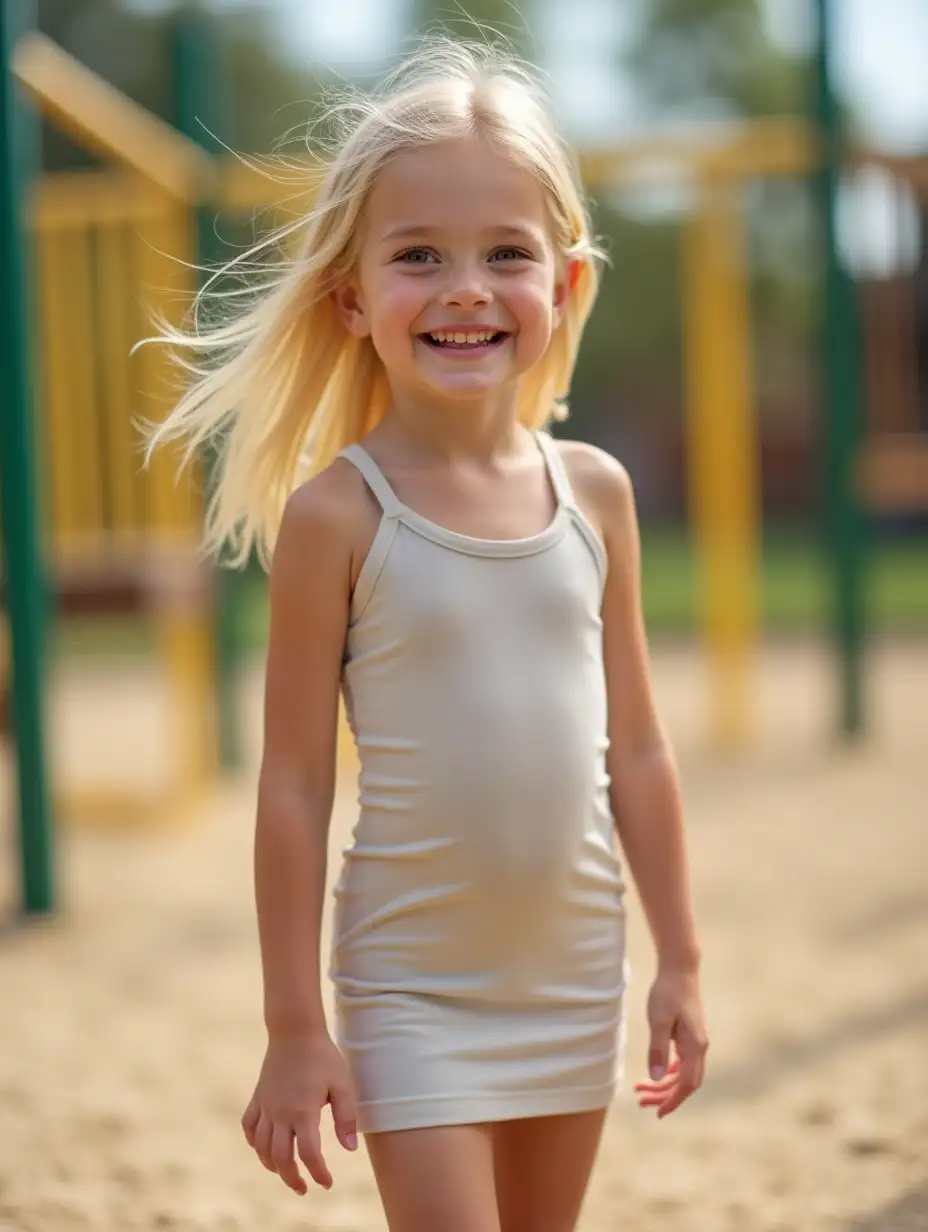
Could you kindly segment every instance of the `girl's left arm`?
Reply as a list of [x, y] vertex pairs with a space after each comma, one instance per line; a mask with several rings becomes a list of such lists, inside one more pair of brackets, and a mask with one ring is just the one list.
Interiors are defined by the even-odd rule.
[[600, 528], [607, 552], [608, 570], [603, 603], [603, 630], [610, 747], [607, 755], [612, 809], [625, 859], [635, 882], [656, 948], [657, 972], [648, 1003], [651, 1036], [648, 1063], [651, 1081], [638, 1086], [642, 1106], [656, 1106], [659, 1118], [671, 1112], [702, 1084], [707, 1039], [699, 992], [700, 945], [698, 940], [686, 847], [680, 789], [674, 757], [654, 704], [640, 590], [640, 542], [633, 490], [627, 473], [615, 460], [598, 450], [575, 445], [574, 473]]

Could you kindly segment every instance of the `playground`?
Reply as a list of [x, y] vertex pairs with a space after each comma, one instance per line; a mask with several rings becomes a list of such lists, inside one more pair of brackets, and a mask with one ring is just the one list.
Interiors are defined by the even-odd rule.
[[[928, 659], [923, 645], [899, 642], [875, 647], [867, 687], [875, 731], [861, 748], [842, 751], [831, 739], [833, 672], [821, 645], [788, 644], [764, 652], [760, 683], [764, 736], [756, 752], [734, 762], [707, 757], [698, 699], [701, 664], [690, 648], [667, 645], [654, 650], [657, 695], [680, 752], [707, 964], [705, 993], [713, 1041], [706, 1087], [679, 1115], [658, 1125], [637, 1109], [626, 1087], [612, 1111], [582, 1225], [588, 1232], [626, 1227], [661, 1232], [911, 1232], [928, 1227], [928, 996], [923, 959], [926, 901], [924, 754], [928, 716], [914, 701], [928, 692]], [[227, 782], [173, 825], [152, 829], [65, 827], [61, 855], [62, 917], [5, 933], [0, 942], [0, 986], [5, 990], [0, 1053], [0, 1101], [5, 1110], [0, 1170], [0, 1227], [17, 1232], [223, 1232], [259, 1228], [368, 1232], [383, 1227], [367, 1159], [342, 1153], [327, 1133], [336, 1187], [299, 1200], [254, 1160], [237, 1126], [261, 1055], [259, 968], [251, 902], [252, 789], [259, 738], [260, 664], [254, 663], [242, 678], [242, 706], [248, 717], [244, 778]], [[80, 742], [72, 730], [89, 684], [77, 673], [57, 679], [59, 736], [88, 757], [122, 757], [127, 719], [156, 728], [156, 700], [143, 677], [133, 682], [133, 708], [115, 694], [122, 722], [97, 714]], [[645, 1052], [643, 1004], [650, 964], [639, 910], [632, 904], [633, 962], [627, 1084], [642, 1074]], [[332, 832], [330, 877], [354, 820], [351, 767], [343, 776]], [[98, 711], [109, 696], [98, 681], [91, 696]], [[7, 826], [1, 867], [13, 867]], [[142, 744], [132, 752], [139, 759], [158, 749]]]
[[[644, 590], [657, 699], [680, 759], [706, 968], [704, 993], [712, 1043], [705, 1089], [661, 1125], [636, 1108], [630, 1087], [644, 1072], [650, 948], [634, 892], [627, 1076], [609, 1122], [581, 1227], [669, 1232], [914, 1232], [928, 1228], [928, 992], [925, 974], [928, 697], [928, 419], [913, 273], [856, 287], [837, 255], [834, 218], [840, 174], [876, 168], [899, 197], [919, 201], [928, 237], [928, 159], [848, 145], [840, 135], [824, 37], [811, 116], [768, 118], [681, 137], [665, 133], [580, 155], [591, 192], [616, 193], [670, 165], [690, 185], [679, 237], [685, 520], [671, 530], [644, 524]], [[262, 579], [204, 567], [195, 554], [209, 475], [196, 466], [177, 484], [170, 452], [142, 471], [132, 418], [164, 410], [172, 375], [160, 350], [131, 351], [154, 312], [177, 322], [197, 287], [196, 263], [214, 261], [215, 220], [232, 228], [294, 209], [312, 186], [305, 166], [275, 180], [209, 146], [215, 76], [208, 23], [189, 11], [173, 41], [176, 122], [158, 120], [35, 30], [13, 29], [12, 6], [0, 0], [5, 73], [0, 118], [0, 256], [5, 384], [0, 404], [0, 990], [0, 1232], [367, 1231], [384, 1227], [365, 1152], [349, 1157], [325, 1134], [336, 1187], [299, 1200], [259, 1166], [238, 1128], [262, 1056], [260, 974], [251, 885], [255, 790], [260, 753], [265, 598]], [[787, 530], [764, 525], [747, 190], [760, 182], [815, 179], [821, 238], [820, 526]], [[96, 160], [91, 169], [37, 175], [24, 152], [27, 113], [59, 129]], [[328, 873], [334, 880], [355, 819], [355, 756], [344, 731]]]

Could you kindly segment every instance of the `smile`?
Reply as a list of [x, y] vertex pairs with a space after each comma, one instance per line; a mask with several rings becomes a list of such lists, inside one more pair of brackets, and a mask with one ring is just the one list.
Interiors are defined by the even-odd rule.
[[483, 330], [444, 330], [432, 331], [419, 336], [432, 348], [470, 352], [491, 349], [504, 341], [509, 336], [505, 331]]

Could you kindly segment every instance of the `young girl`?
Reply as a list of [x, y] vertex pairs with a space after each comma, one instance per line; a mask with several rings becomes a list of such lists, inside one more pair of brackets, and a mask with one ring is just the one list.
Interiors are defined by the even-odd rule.
[[[353, 1150], [364, 1133], [390, 1228], [403, 1232], [567, 1232], [575, 1226], [621, 1062], [625, 976], [623, 886], [616, 831], [653, 932], [658, 968], [649, 999], [651, 1080], [637, 1085], [641, 1103], [665, 1117], [701, 1085], [706, 1041], [698, 987], [698, 960], [675, 765], [654, 710], [639, 599], [637, 522], [627, 473], [599, 449], [551, 438], [597, 288], [597, 254], [575, 174], [529, 73], [496, 51], [431, 41], [374, 98], [339, 112], [347, 128], [324, 175], [295, 257], [266, 293], [212, 333], [170, 339], [212, 357], [154, 440], [186, 436], [190, 452], [217, 437], [220, 473], [208, 513], [207, 544], [270, 553], [271, 619], [255, 859], [268, 1048], [242, 1127], [262, 1163], [300, 1195], [308, 1190], [296, 1156], [321, 1187], [333, 1182], [320, 1148], [320, 1110], [329, 1103], [340, 1144]], [[360, 815], [337, 886], [331, 966], [337, 1013], [334, 1041], [323, 1011], [319, 949], [341, 692], [360, 755]]]

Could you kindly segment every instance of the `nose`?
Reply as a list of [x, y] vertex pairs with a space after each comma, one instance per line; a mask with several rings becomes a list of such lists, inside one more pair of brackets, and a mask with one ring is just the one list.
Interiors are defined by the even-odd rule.
[[457, 308], [468, 311], [488, 306], [493, 300], [492, 292], [487, 285], [482, 268], [470, 266], [465, 268], [459, 267], [453, 270], [446, 286], [440, 297], [441, 306], [448, 308]]

